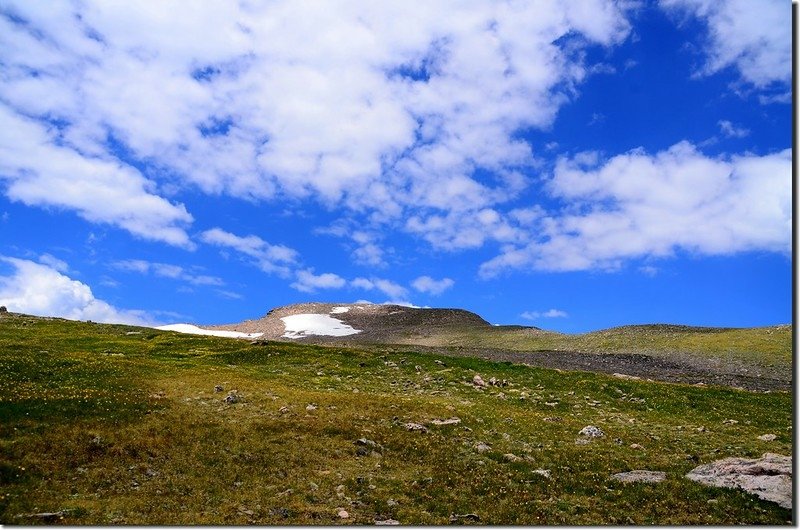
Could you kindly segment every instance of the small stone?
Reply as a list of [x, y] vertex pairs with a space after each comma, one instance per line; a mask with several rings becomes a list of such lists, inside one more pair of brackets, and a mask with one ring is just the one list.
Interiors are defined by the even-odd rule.
[[483, 453], [487, 452], [491, 450], [491, 447], [485, 443], [481, 442], [478, 442], [474, 447], [477, 452], [479, 453]]
[[233, 404], [238, 403], [242, 401], [242, 396], [235, 390], [231, 390], [226, 397], [225, 399], [224, 397], [224, 402], [228, 404]]
[[727, 419], [722, 422], [723, 424], [734, 425], [739, 423], [738, 420], [731, 419]]
[[548, 469], [536, 469], [532, 471], [535, 474], [542, 476], [546, 478], [550, 478], [551, 476], [551, 471]]
[[478, 387], [482, 388], [487, 386], [483, 379], [482, 379], [480, 375], [476, 374], [473, 378], [472, 384], [477, 387]]
[[456, 524], [462, 521], [466, 521], [479, 522], [481, 518], [476, 514], [471, 513], [467, 514], [452, 514], [449, 519], [450, 524]]
[[396, 520], [392, 519], [387, 519], [383, 520], [375, 520], [374, 523], [376, 525], [400, 525], [400, 522]]
[[695, 429], [698, 432], [707, 432], [708, 429], [704, 426], [701, 426]]
[[340, 519], [347, 519], [350, 517], [348, 512], [345, 510], [341, 508], [339, 508], [337, 514]]
[[410, 423], [405, 423], [404, 426], [408, 431], [414, 432], [418, 432], [427, 433], [428, 431], [427, 427], [418, 423], [408, 422]]
[[400, 504], [394, 499], [390, 499], [388, 500], [387, 501], [387, 506], [392, 507], [398, 506]]
[[284, 414], [289, 412], [291, 410], [286, 406], [282, 406], [278, 411], [279, 413]]
[[643, 470], [632, 470], [634, 471], [618, 473], [611, 476], [612, 479], [622, 482], [630, 483], [633, 482], [656, 483], [660, 482], [666, 479], [666, 472]]
[[757, 437], [759, 438], [757, 439], [764, 441], [772, 441], [776, 440], [777, 436], [774, 434], [765, 434]]
[[638, 450], [643, 449], [643, 445], [642, 447], [641, 445], [636, 443], [632, 443], [629, 447], [632, 449], [634, 449]]
[[317, 410], [318, 407], [317, 406], [313, 404], [310, 404], [306, 406], [306, 410], [308, 411], [312, 411]]
[[434, 419], [429, 422], [432, 424], [438, 426], [453, 425], [461, 423], [461, 418], [455, 417], [448, 419]]
[[434, 363], [438, 365], [445, 366], [445, 364], [440, 360], [435, 360]]
[[520, 462], [524, 460], [520, 457], [512, 453], [508, 453], [503, 455], [504, 459], [509, 462]]
[[422, 367], [418, 365], [415, 365], [415, 370], [416, 372], [420, 372], [422, 371]]
[[588, 445], [591, 441], [591, 439], [589, 438], [579, 438], [575, 440], [575, 444], [578, 445]]
[[224, 391], [224, 389], [222, 385], [215, 385], [214, 390], [214, 392], [218, 393]]
[[602, 430], [597, 427], [592, 425], [588, 425], [579, 431], [579, 434], [591, 438], [597, 438], [602, 437], [606, 434]]

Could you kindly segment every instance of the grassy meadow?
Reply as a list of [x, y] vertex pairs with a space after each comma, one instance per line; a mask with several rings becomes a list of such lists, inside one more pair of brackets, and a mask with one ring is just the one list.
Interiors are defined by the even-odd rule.
[[[0, 323], [0, 524], [370, 524], [391, 519], [405, 525], [463, 523], [506, 525], [585, 524], [790, 524], [791, 512], [740, 491], [701, 486], [682, 477], [695, 466], [729, 456], [757, 457], [766, 452], [792, 454], [792, 395], [786, 392], [757, 393], [725, 388], [627, 380], [600, 374], [551, 370], [480, 360], [409, 352], [373, 351], [272, 342], [257, 346], [241, 340], [187, 335], [122, 325], [106, 325], [5, 314]], [[657, 484], [624, 484], [610, 479], [611, 474], [636, 469], [666, 471], [668, 480]], [[589, 424], [601, 428], [605, 436], [580, 445], [578, 432]], [[479, 390], [470, 383], [476, 374], [509, 382]], [[460, 423], [437, 426], [431, 421], [458, 418]], [[774, 442], [758, 440], [765, 432], [778, 435]], [[241, 399], [235, 403], [224, 402], [232, 390]], [[425, 425], [427, 432], [408, 429], [408, 423]], [[358, 439], [370, 439], [369, 447], [355, 444]]]

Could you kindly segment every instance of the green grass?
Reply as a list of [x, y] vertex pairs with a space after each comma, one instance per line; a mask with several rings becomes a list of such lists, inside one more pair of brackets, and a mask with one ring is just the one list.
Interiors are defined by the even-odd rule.
[[[245, 341], [185, 335], [125, 326], [101, 325], [9, 315], [0, 321], [0, 524], [42, 524], [34, 513], [63, 512], [51, 521], [67, 524], [371, 524], [377, 519], [394, 518], [405, 524], [447, 524], [451, 514], [477, 513], [482, 524], [785, 524], [792, 513], [742, 492], [701, 486], [682, 478], [693, 466], [728, 456], [758, 456], [767, 451], [791, 455], [792, 402], [790, 393], [753, 393], [731, 389], [624, 380], [582, 372], [562, 372], [474, 359], [276, 343], [256, 347]], [[636, 469], [664, 470], [669, 478], [664, 483], [623, 485], [608, 479], [612, 473]], [[402, 424], [456, 416], [460, 425], [429, 427], [429, 433], [409, 432]], [[479, 391], [467, 384], [475, 374], [509, 380], [510, 386]], [[382, 456], [357, 456], [354, 441], [364, 437], [383, 445]], [[575, 445], [579, 429], [593, 423], [607, 434], [588, 445]], [[231, 388], [239, 391], [245, 402], [229, 405], [221, 401]], [[774, 443], [757, 440], [765, 432], [779, 435]], [[490, 445], [492, 450], [479, 454], [474, 447], [479, 441]], [[338, 519], [337, 508], [348, 510], [350, 519]], [[550, 469], [550, 479], [532, 472], [536, 469]], [[523, 460], [509, 463], [506, 453], [515, 454]], [[226, 392], [213, 392], [218, 383]]]

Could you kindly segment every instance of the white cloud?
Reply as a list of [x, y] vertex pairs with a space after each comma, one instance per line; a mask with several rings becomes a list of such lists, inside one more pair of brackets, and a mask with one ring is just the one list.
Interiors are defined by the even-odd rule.
[[750, 0], [661, 0], [660, 5], [669, 12], [688, 13], [704, 20], [708, 27], [708, 41], [705, 45], [706, 62], [702, 73], [707, 75], [715, 73], [728, 67], [734, 67], [743, 80], [761, 90], [772, 85], [780, 85], [784, 92], [788, 92], [791, 75], [792, 12], [791, 3], [780, 0], [761, 0], [757, 2]]
[[506, 247], [501, 254], [481, 266], [481, 275], [489, 277], [507, 269], [580, 270], [599, 268], [612, 270], [621, 266], [625, 259], [668, 256], [678, 249], [708, 255], [719, 255], [759, 250], [787, 253], [791, 250], [791, 149], [763, 156], [749, 155], [710, 157], [703, 155], [689, 142], [681, 142], [652, 156], [639, 149], [602, 161], [596, 156], [579, 156], [559, 159], [550, 186], [551, 193], [570, 204], [560, 214], [539, 219], [535, 228], [536, 238], [526, 245]]
[[350, 285], [354, 287], [366, 290], [378, 290], [390, 297], [395, 298], [399, 298], [405, 296], [407, 293], [407, 289], [400, 285], [387, 279], [375, 278], [366, 279], [366, 278], [359, 277], [351, 281]]
[[265, 272], [287, 275], [290, 270], [285, 266], [296, 262], [298, 254], [294, 249], [281, 245], [273, 245], [254, 235], [241, 237], [218, 228], [213, 228], [202, 233], [199, 238], [204, 242], [212, 245], [231, 248], [254, 259], [257, 266]]
[[68, 271], [69, 267], [66, 262], [46, 253], [39, 256], [39, 262], [51, 268], [63, 273]]
[[156, 262], [151, 262], [143, 260], [131, 259], [129, 260], [123, 260], [112, 263], [112, 266], [116, 269], [143, 274], [153, 273], [156, 276], [184, 281], [194, 285], [200, 285], [221, 286], [226, 283], [219, 277], [188, 272], [181, 266]]
[[450, 288], [454, 285], [454, 281], [449, 278], [444, 278], [440, 280], [435, 280], [428, 276], [420, 276], [411, 283], [412, 287], [420, 292], [427, 293], [434, 295], [438, 295]]
[[188, 248], [194, 248], [183, 227], [192, 222], [192, 217], [182, 204], [173, 204], [153, 193], [153, 183], [144, 178], [136, 169], [121, 163], [108, 154], [85, 156], [73, 148], [66, 146], [53, 127], [48, 127], [37, 121], [26, 118], [0, 104], [0, 168], [0, 185], [5, 184], [5, 193], [12, 200], [21, 202], [29, 206], [50, 206], [74, 211], [83, 218], [91, 222], [112, 224], [138, 237]]
[[536, 320], [542, 318], [564, 318], [569, 317], [567, 313], [561, 310], [555, 309], [551, 309], [543, 312], [535, 311], [527, 311], [523, 312], [520, 316], [524, 319], [529, 320]]
[[0, 276], [0, 305], [5, 305], [9, 311], [45, 316], [54, 316], [77, 320], [89, 320], [106, 323], [124, 323], [138, 325], [155, 325], [155, 321], [147, 312], [136, 310], [124, 310], [115, 308], [106, 302], [95, 298], [89, 286], [64, 275], [54, 268], [27, 260], [5, 257], [0, 257], [3, 262], [10, 264], [14, 267], [14, 274], [7, 276]]
[[333, 273], [325, 273], [317, 275], [313, 274], [313, 270], [301, 270], [296, 272], [296, 281], [289, 286], [301, 292], [312, 293], [320, 289], [337, 289], [345, 286], [347, 282], [339, 276]]
[[722, 133], [727, 137], [742, 138], [746, 137], [750, 134], [750, 130], [743, 127], [739, 127], [734, 125], [731, 121], [725, 120], [720, 120], [718, 124]]
[[[30, 204], [55, 205], [73, 210], [89, 221], [112, 223], [142, 237], [190, 247], [184, 228], [193, 220], [184, 207], [157, 196], [158, 187], [180, 191], [197, 187], [205, 192], [259, 200], [314, 197], [328, 206], [343, 205], [374, 223], [416, 217], [409, 230], [451, 248], [471, 248], [492, 237], [504, 242], [510, 237], [502, 226], [492, 227], [481, 237], [478, 226], [467, 225], [463, 234], [441, 230], [428, 237], [424, 227], [438, 218], [463, 222], [517, 196], [529, 184], [522, 171], [535, 162], [530, 147], [518, 133], [529, 128], [549, 128], [562, 105], [575, 96], [575, 89], [594, 69], [585, 62], [585, 48], [620, 44], [629, 33], [624, 4], [603, 0], [582, 0], [578, 6], [561, 2], [464, 2], [299, 3], [293, 2], [201, 4], [187, 11], [178, 3], [143, 5], [94, 1], [53, 5], [21, 1], [6, 1], [0, 21], [0, 58], [5, 66], [0, 98], [8, 105], [4, 119], [7, 147], [0, 155], [10, 197]], [[378, 241], [368, 241], [355, 250], [355, 258], [373, 266], [384, 261]], [[144, 176], [135, 167], [151, 168]]]

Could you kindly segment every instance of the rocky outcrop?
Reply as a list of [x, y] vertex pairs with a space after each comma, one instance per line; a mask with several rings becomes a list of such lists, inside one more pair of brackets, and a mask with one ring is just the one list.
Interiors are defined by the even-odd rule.
[[686, 478], [706, 485], [730, 488], [739, 488], [757, 496], [762, 499], [773, 502], [787, 509], [792, 509], [792, 462], [791, 457], [766, 452], [760, 459], [750, 459], [731, 457], [705, 464], [697, 467], [687, 474]]

